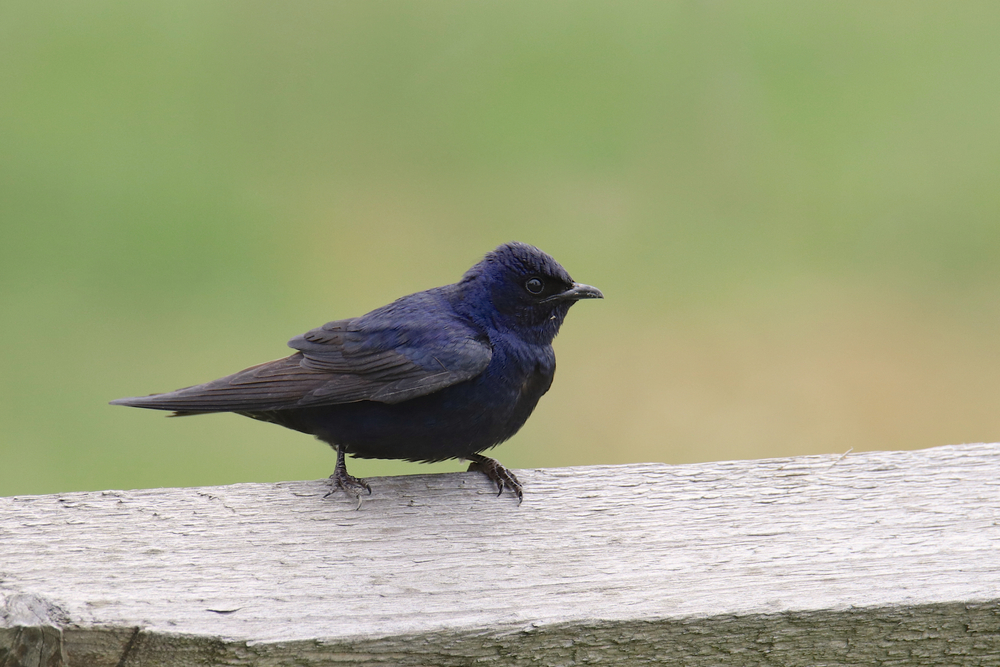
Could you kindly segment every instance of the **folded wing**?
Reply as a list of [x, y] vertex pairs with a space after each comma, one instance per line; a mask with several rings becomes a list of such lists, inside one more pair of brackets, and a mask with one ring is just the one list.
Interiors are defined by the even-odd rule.
[[153, 396], [118, 399], [111, 404], [177, 411], [185, 414], [215, 412], [254, 412], [319, 406], [368, 400], [396, 404], [477, 377], [489, 364], [493, 353], [488, 342], [477, 337], [474, 331], [458, 322], [436, 318], [403, 327], [367, 317], [332, 322], [290, 340], [289, 346], [299, 351], [289, 357], [258, 365], [208, 383]]

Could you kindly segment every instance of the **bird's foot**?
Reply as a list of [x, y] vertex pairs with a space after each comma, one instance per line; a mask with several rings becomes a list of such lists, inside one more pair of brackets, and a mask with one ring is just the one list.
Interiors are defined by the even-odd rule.
[[517, 496], [519, 505], [523, 499], [522, 485], [514, 474], [496, 460], [492, 458], [476, 454], [467, 458], [471, 461], [468, 471], [481, 471], [498, 486], [498, 496], [502, 495], [503, 491], [508, 488]]
[[367, 492], [367, 495], [372, 495], [372, 490], [369, 484], [365, 481], [348, 474], [344, 457], [344, 453], [342, 449], [338, 448], [338, 459], [334, 473], [329, 477], [332, 487], [330, 491], [324, 495], [324, 498], [328, 497], [334, 493], [339, 489], [358, 500], [357, 509], [360, 509], [362, 502], [362, 491]]
[[366, 492], [370, 496], [372, 492], [370, 485], [362, 479], [357, 478], [348, 474], [345, 469], [344, 471], [337, 470], [330, 478], [332, 489], [324, 495], [324, 498], [329, 497], [339, 489], [343, 491], [358, 501], [357, 509], [360, 509], [362, 502], [362, 491]]

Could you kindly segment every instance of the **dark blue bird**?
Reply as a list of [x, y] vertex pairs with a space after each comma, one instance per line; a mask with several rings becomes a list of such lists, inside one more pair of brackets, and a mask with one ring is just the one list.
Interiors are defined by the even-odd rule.
[[334, 321], [292, 339], [287, 345], [298, 351], [288, 357], [255, 366], [211, 382], [163, 394], [114, 400], [112, 404], [175, 411], [175, 417], [229, 411], [314, 435], [338, 450], [333, 486], [360, 498], [360, 491], [372, 492], [367, 483], [346, 473], [345, 456], [429, 462], [465, 458], [497, 484], [499, 494], [508, 487], [521, 499], [523, 488], [515, 476], [498, 462], [479, 453], [509, 439], [520, 429], [552, 382], [556, 365], [552, 343], [570, 307], [579, 299], [604, 298], [599, 289], [574, 282], [564, 268], [547, 254], [530, 245], [514, 242], [500, 246], [468, 271], [458, 283], [412, 294], [360, 317]]

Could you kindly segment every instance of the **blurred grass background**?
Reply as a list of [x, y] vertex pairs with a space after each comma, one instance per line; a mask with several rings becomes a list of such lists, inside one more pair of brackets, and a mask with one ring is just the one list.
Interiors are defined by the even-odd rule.
[[[514, 239], [536, 244], [558, 258], [576, 279], [602, 287], [607, 299], [575, 306], [555, 344], [560, 366], [555, 384], [524, 430], [495, 454], [510, 467], [661, 461], [676, 462], [929, 446], [1000, 439], [1000, 186], [1000, 4], [993, 2], [421, 2], [95, 1], [83, 3], [12, 0], [0, 8], [0, 495], [325, 477], [333, 470], [334, 453], [308, 436], [231, 415], [165, 421], [161, 413], [110, 407], [107, 400], [193, 385], [287, 353], [284, 341], [325, 321], [361, 314], [404, 294], [453, 281], [493, 246]], [[463, 465], [356, 461], [349, 468], [358, 476], [462, 469]]]

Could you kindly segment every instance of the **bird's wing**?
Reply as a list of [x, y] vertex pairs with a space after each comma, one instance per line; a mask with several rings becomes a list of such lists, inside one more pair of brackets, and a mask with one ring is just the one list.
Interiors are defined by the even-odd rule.
[[367, 317], [332, 322], [292, 339], [288, 345], [299, 351], [289, 357], [255, 366], [208, 383], [164, 394], [116, 400], [115, 404], [177, 411], [181, 413], [265, 411], [320, 406], [368, 400], [386, 403], [396, 403], [427, 394], [475, 377], [485, 370], [492, 356], [490, 344], [465, 325], [442, 317], [401, 325]]
[[427, 394], [475, 377], [484, 371], [492, 358], [492, 346], [466, 325], [442, 318], [399, 326], [387, 326], [376, 320], [363, 319], [332, 322], [291, 340], [288, 345], [303, 354], [300, 366], [307, 370], [326, 374], [329, 380], [310, 394], [306, 404], [311, 405], [349, 402], [357, 400], [371, 400], [386, 403], [396, 403]]

